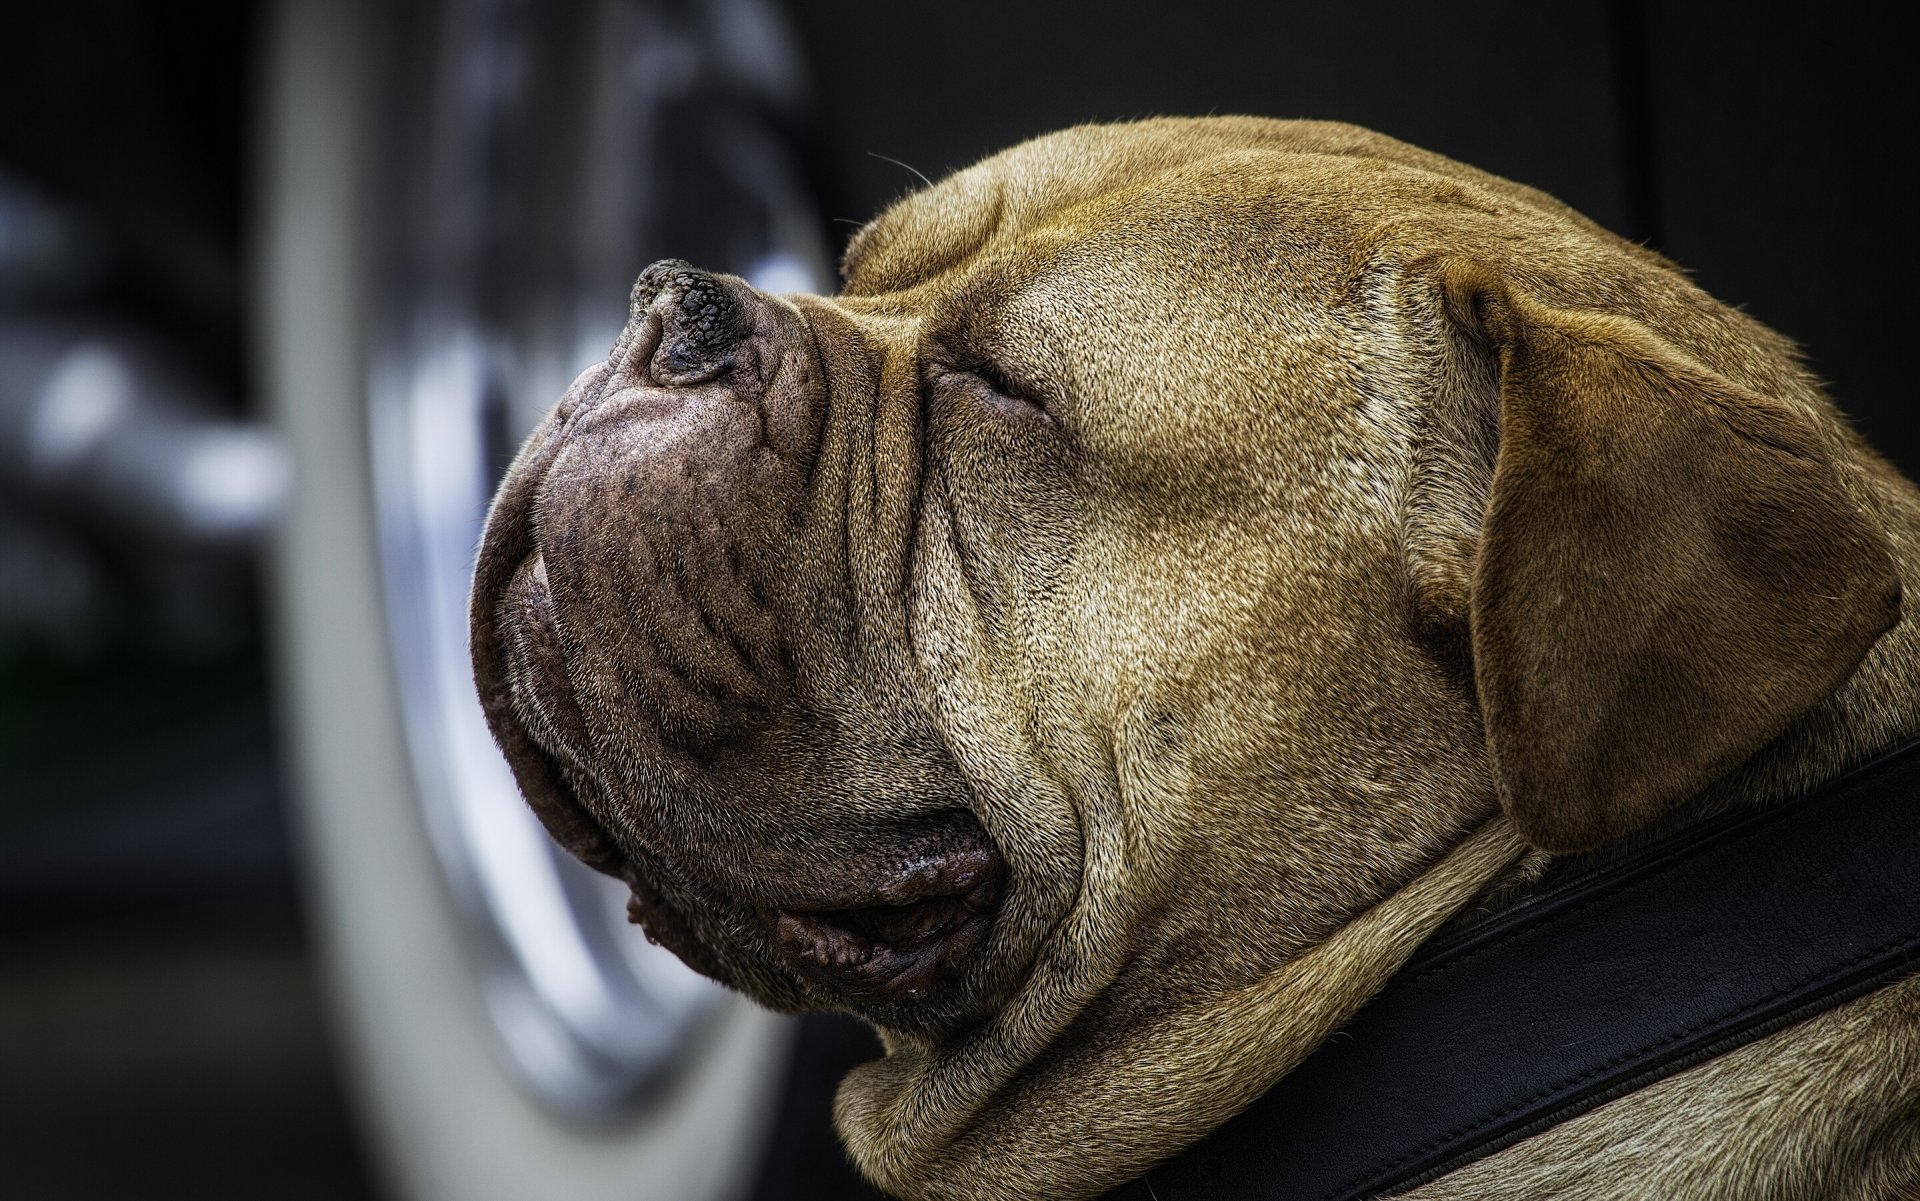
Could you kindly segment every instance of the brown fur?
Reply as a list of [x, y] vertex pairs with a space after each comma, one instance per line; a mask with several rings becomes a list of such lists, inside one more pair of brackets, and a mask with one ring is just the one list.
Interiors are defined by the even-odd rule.
[[[724, 425], [656, 471], [661, 440], [725, 418], [719, 402], [642, 435], [586, 433], [588, 400], [571, 399], [522, 455], [496, 506], [475, 586], [475, 653], [483, 700], [529, 795], [563, 843], [637, 884], [652, 935], [771, 1005], [846, 1004], [880, 1025], [890, 1053], [847, 1078], [836, 1115], [856, 1163], [901, 1197], [980, 1200], [1093, 1197], [1221, 1123], [1308, 1053], [1437, 928], [1553, 872], [1733, 804], [1764, 804], [1814, 787], [1920, 728], [1920, 636], [1900, 612], [1900, 582], [1920, 580], [1920, 495], [1847, 429], [1782, 338], [1696, 289], [1677, 269], [1534, 191], [1346, 125], [1223, 118], [1073, 129], [1020, 146], [902, 201], [855, 239], [841, 296], [760, 301], [772, 351], [745, 388], [760, 402], [767, 455], [711, 460]], [[1920, 982], [1908, 981], [1623, 1099], [1423, 1188], [1420, 1197], [1894, 1197], [1918, 1184]], [[991, 935], [935, 1009], [861, 1007], [788, 972], [756, 923], [756, 908], [866, 869], [876, 829], [963, 802], [1005, 857], [1011, 884]], [[674, 624], [682, 602], [709, 627], [739, 628], [731, 658]], [[592, 393], [659, 324], [639, 312]], [[691, 479], [725, 511], [696, 518]], [[634, 665], [674, 664], [674, 692]]]

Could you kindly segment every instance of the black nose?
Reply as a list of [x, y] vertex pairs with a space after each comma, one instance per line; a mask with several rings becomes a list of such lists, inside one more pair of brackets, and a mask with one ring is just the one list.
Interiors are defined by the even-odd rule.
[[658, 315], [661, 322], [660, 345], [654, 359], [655, 373], [663, 383], [692, 383], [711, 378], [733, 364], [733, 354], [751, 328], [748, 298], [742, 294], [746, 285], [734, 279], [699, 270], [683, 260], [666, 259], [648, 266], [636, 282], [633, 298], [635, 316], [647, 311]]

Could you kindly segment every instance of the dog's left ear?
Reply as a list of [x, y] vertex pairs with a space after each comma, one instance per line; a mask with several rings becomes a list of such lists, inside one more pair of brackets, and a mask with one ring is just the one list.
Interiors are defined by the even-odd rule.
[[1787, 404], [1750, 392], [1694, 361], [1647, 328], [1619, 315], [1552, 308], [1476, 268], [1443, 271], [1449, 314], [1498, 355], [1499, 443], [1471, 587], [1469, 622], [1476, 685], [1500, 801], [1519, 831], [1536, 846], [1553, 851], [1583, 850], [1640, 828], [1742, 763], [1850, 677], [1873, 643], [1899, 619], [1900, 589], [1887, 538], [1843, 488], [1825, 437]]

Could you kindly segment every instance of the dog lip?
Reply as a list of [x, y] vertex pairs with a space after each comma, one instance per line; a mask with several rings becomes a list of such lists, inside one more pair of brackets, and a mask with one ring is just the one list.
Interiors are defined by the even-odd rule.
[[976, 845], [950, 850], [926, 851], [897, 866], [887, 877], [861, 887], [846, 888], [833, 894], [796, 899], [783, 907], [784, 911], [810, 913], [887, 906], [905, 906], [931, 898], [968, 896], [986, 884], [996, 882], [1005, 870], [998, 849], [982, 837]]
[[801, 969], [833, 988], [862, 997], [906, 1001], [924, 999], [938, 978], [984, 941], [1002, 891], [1006, 867], [997, 849], [987, 844], [925, 858], [872, 888], [840, 898], [842, 903], [783, 908], [777, 912], [776, 939]]

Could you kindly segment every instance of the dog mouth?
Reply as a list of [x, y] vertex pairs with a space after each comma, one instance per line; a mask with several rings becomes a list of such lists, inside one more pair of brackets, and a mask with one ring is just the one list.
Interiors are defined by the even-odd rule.
[[958, 844], [923, 848], [879, 874], [867, 887], [837, 900], [840, 904], [782, 908], [776, 914], [776, 936], [779, 946], [804, 975], [850, 1000], [901, 1003], [923, 1002], [952, 981], [988, 936], [1004, 890], [1007, 867], [996, 846], [970, 818], [959, 832]]

